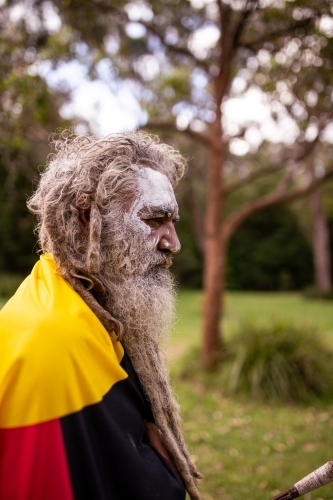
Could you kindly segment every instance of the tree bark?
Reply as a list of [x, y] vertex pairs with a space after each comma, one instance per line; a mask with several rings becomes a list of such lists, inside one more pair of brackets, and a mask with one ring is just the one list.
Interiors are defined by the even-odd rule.
[[230, 7], [220, 0], [216, 0], [220, 18], [221, 35], [219, 41], [220, 48], [219, 67], [219, 74], [212, 81], [212, 85], [215, 104], [216, 117], [210, 128], [209, 138], [211, 142], [207, 170], [207, 195], [205, 229], [205, 256], [204, 279], [204, 307], [202, 353], [202, 363], [205, 370], [212, 370], [223, 355], [222, 335], [220, 321], [222, 310], [222, 294], [225, 284], [225, 264], [226, 258], [221, 229], [223, 217], [224, 191], [222, 166], [227, 143], [223, 141], [222, 124], [222, 115], [221, 106], [230, 81], [231, 61], [233, 53], [233, 39], [230, 29]]
[[329, 234], [328, 224], [322, 201], [319, 190], [317, 190], [311, 195], [310, 200], [313, 230], [312, 231], [312, 239], [314, 259], [315, 283], [316, 288], [319, 293], [326, 293], [330, 291], [332, 287], [330, 255]]
[[209, 370], [213, 369], [222, 354], [222, 343], [221, 336], [220, 319], [222, 311], [222, 293], [224, 286], [225, 251], [222, 245], [221, 230], [223, 203], [223, 190], [222, 163], [225, 146], [222, 142], [221, 118], [220, 113], [217, 113], [217, 117], [211, 128], [214, 145], [210, 152], [207, 175], [207, 199], [205, 229], [205, 253], [204, 286], [205, 293], [204, 302], [203, 336], [202, 345], [202, 362], [204, 369]]

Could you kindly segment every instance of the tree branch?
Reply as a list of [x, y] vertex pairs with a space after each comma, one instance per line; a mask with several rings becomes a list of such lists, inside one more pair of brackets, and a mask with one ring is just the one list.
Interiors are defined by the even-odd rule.
[[[239, 21], [234, 31], [233, 38], [233, 47], [234, 49], [238, 46], [241, 35], [245, 27], [246, 22], [251, 14], [257, 9], [258, 2], [257, 0], [252, 3], [253, 2], [247, 2], [246, 7], [246, 9], [241, 12]], [[251, 5], [248, 4], [250, 3]]]
[[318, 134], [314, 140], [310, 142], [305, 144], [304, 148], [298, 154], [295, 159], [296, 163], [298, 161], [302, 161], [308, 157], [313, 151], [319, 140], [320, 133], [322, 129], [319, 129]]
[[300, 162], [307, 158], [313, 151], [319, 140], [320, 129], [316, 138], [312, 141], [304, 144], [306, 145], [294, 156], [286, 155], [279, 160], [272, 163], [271, 164], [253, 171], [249, 173], [246, 177], [229, 183], [225, 188], [225, 192], [228, 194], [235, 190], [240, 188], [249, 183], [259, 178], [276, 172], [283, 169], [286, 162], [291, 161]]
[[150, 23], [140, 20], [139, 22], [149, 31], [154, 35], [158, 37], [161, 42], [168, 50], [173, 52], [177, 54], [184, 55], [192, 59], [196, 66], [202, 67], [205, 71], [209, 72], [209, 64], [205, 61], [197, 58], [190, 50], [185, 47], [174, 45], [167, 43], [164, 36], [157, 30], [155, 26]]
[[[141, 19], [136, 22], [141, 24], [152, 34], [157, 37], [160, 41], [168, 50], [173, 52], [177, 54], [184, 55], [191, 58], [196, 65], [202, 67], [205, 71], [209, 71], [209, 66], [208, 62], [197, 58], [190, 50], [185, 47], [183, 47], [167, 43], [163, 34], [151, 23]], [[98, 1], [100, 2], [96, 2], [96, 8], [100, 8], [103, 12], [110, 13], [115, 13], [120, 14], [125, 16], [128, 22], [131, 21], [126, 11], [112, 6], [102, 1]]]
[[231, 10], [229, 6], [225, 4], [220, 0], [216, 0], [217, 2], [220, 18], [220, 34], [219, 43], [220, 47], [219, 66], [220, 71], [214, 80], [214, 96], [216, 101], [217, 115], [220, 115], [220, 107], [228, 85], [229, 85], [231, 61], [233, 53], [232, 50], [232, 36], [230, 30], [230, 16]]
[[312, 17], [291, 23], [288, 28], [284, 28], [275, 30], [260, 36], [246, 43], [241, 41], [238, 46], [244, 47], [256, 52], [260, 49], [265, 42], [271, 41], [279, 37], [284, 36], [289, 34], [297, 28], [309, 26], [318, 16], [316, 12]]
[[231, 26], [232, 22], [231, 15], [231, 10], [230, 6], [222, 2], [222, 0], [216, 0], [219, 12], [220, 20], [220, 37], [219, 41], [220, 49], [219, 65], [220, 71], [219, 75], [215, 78], [215, 85], [216, 89], [215, 94], [217, 108], [219, 108], [226, 93], [227, 88], [230, 82], [230, 72], [232, 60], [234, 52], [237, 47], [239, 39], [245, 27], [246, 22], [251, 14], [257, 7], [257, 0], [253, 2], [246, 2], [246, 8], [239, 14], [239, 19], [233, 30]]
[[290, 203], [311, 193], [328, 180], [333, 178], [333, 166], [328, 169], [322, 177], [318, 178], [312, 178], [308, 184], [302, 188], [289, 192], [284, 189], [279, 188], [268, 194], [244, 205], [236, 212], [227, 217], [222, 224], [221, 231], [221, 237], [229, 239], [242, 222], [255, 213], [259, 211], [276, 205]]
[[271, 165], [266, 166], [253, 171], [244, 177], [235, 181], [231, 182], [225, 186], [225, 190], [226, 194], [228, 194], [259, 178], [281, 170], [284, 166], [282, 160], [279, 164]]
[[172, 131], [178, 134], [183, 133], [187, 135], [196, 141], [200, 141], [203, 145], [207, 147], [211, 147], [212, 143], [211, 139], [206, 135], [195, 131], [188, 127], [185, 129], [180, 131], [173, 122], [166, 122], [158, 120], [150, 120], [141, 128], [149, 128], [147, 129], [155, 128]]

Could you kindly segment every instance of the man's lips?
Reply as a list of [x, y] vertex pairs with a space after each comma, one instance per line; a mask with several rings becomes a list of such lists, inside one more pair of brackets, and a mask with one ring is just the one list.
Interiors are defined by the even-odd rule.
[[161, 252], [159, 252], [154, 260], [154, 262], [152, 262], [151, 267], [158, 267], [169, 268], [171, 265], [172, 267], [172, 254], [168, 254]]
[[172, 255], [170, 254], [164, 254], [164, 258], [162, 262], [161, 263], [162, 267], [168, 268], [172, 266]]

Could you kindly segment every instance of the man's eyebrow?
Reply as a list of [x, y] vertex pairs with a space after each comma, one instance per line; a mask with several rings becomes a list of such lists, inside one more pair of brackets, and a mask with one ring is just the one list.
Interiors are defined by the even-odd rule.
[[[143, 216], [144, 215], [152, 215], [164, 217], [163, 216], [171, 217], [171, 216], [174, 212], [174, 207], [156, 206], [149, 206], [141, 210]], [[179, 216], [173, 217], [173, 220], [179, 221]]]

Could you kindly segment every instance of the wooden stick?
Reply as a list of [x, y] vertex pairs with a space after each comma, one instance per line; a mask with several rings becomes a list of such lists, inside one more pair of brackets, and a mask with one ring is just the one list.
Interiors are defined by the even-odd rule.
[[292, 500], [321, 487], [333, 481], [333, 460], [329, 461], [296, 483], [292, 487], [276, 496], [272, 500]]

